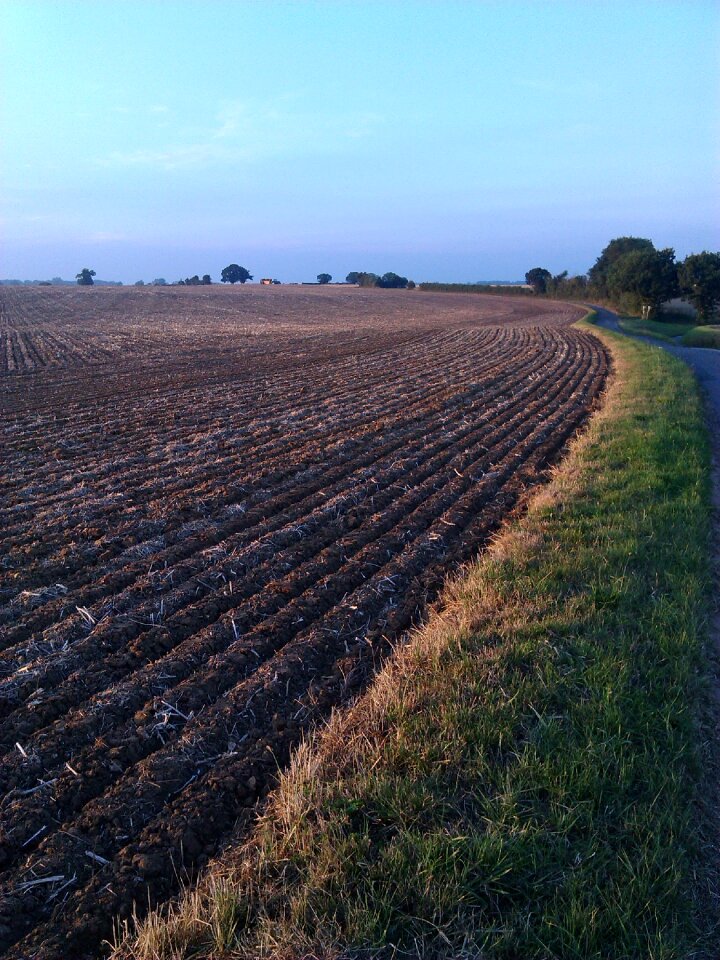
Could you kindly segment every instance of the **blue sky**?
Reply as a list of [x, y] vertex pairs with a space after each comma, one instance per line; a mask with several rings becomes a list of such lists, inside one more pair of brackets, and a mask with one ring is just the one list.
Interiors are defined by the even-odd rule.
[[1, 277], [72, 277], [83, 265], [124, 282], [209, 272], [215, 279], [228, 262], [239, 262], [257, 276], [306, 281], [324, 270], [342, 279], [349, 270], [393, 271], [421, 280], [515, 279], [533, 266], [584, 273], [610, 238], [627, 234], [648, 236], [659, 246], [674, 246], [679, 257], [704, 249], [720, 249], [720, 5], [714, 0], [478, 2], [340, 2], [124, 0], [2, 0]]

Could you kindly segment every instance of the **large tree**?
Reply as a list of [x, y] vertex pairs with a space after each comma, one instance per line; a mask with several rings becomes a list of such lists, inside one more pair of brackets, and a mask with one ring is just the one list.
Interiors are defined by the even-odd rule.
[[252, 280], [253, 277], [246, 268], [235, 264], [230, 264], [221, 271], [221, 281], [224, 283], [228, 282], [232, 284], [239, 282], [243, 284], [248, 280]]
[[528, 271], [525, 275], [526, 283], [531, 286], [535, 294], [543, 294], [546, 292], [548, 283], [552, 278], [551, 272], [544, 268], [536, 267]]
[[322, 273], [317, 275], [317, 282], [322, 285], [328, 284], [332, 281], [332, 276], [328, 273]]
[[346, 282], [351, 283], [355, 283], [362, 287], [373, 287], [377, 285], [380, 278], [375, 274], [371, 272], [362, 272], [353, 271], [348, 274], [346, 278]]
[[641, 308], [644, 317], [654, 317], [659, 313], [662, 303], [673, 298], [679, 292], [674, 250], [670, 248], [659, 250], [645, 248], [632, 250], [616, 260], [608, 272], [606, 281], [608, 289], [614, 296], [629, 297]]
[[707, 322], [712, 319], [720, 301], [720, 252], [705, 252], [689, 255], [683, 262], [678, 265], [678, 278], [681, 292], [695, 307], [701, 320]]
[[76, 275], [77, 285], [94, 285], [93, 277], [96, 277], [96, 272], [88, 268], [84, 268]]
[[637, 237], [618, 237], [609, 242], [588, 272], [589, 281], [599, 296], [607, 296], [609, 291], [608, 282], [608, 274], [615, 263], [622, 257], [629, 253], [636, 251], [651, 251], [655, 249], [651, 240]]
[[403, 289], [407, 287], [408, 282], [408, 278], [399, 275], [393, 272], [386, 272], [384, 275], [376, 280], [376, 286], [383, 288], [392, 288]]

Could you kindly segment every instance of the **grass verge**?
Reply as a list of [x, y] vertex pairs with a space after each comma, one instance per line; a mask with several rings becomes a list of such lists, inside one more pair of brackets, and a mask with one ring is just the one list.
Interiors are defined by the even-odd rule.
[[619, 320], [619, 324], [624, 331], [632, 335], [649, 336], [664, 341], [673, 342], [678, 338], [693, 330], [696, 325], [693, 321], [678, 321], [652, 320], [636, 317], [622, 316]]
[[720, 349], [720, 326], [696, 326], [685, 334], [681, 342], [687, 346], [711, 348]]
[[116, 954], [133, 958], [398, 956], [541, 960], [552, 958], [666, 960], [698, 956], [712, 920], [710, 878], [700, 854], [702, 755], [698, 705], [703, 702], [707, 673], [704, 649], [708, 576], [709, 452], [697, 392], [687, 368], [655, 348], [602, 331], [617, 364], [605, 404], [522, 519], [507, 529], [486, 556], [447, 589], [444, 606], [390, 661], [365, 696], [299, 750], [251, 841], [216, 865], [205, 882], [165, 919], [151, 918]]
[[621, 329], [632, 335], [648, 336], [667, 342], [679, 342], [686, 346], [699, 347], [720, 348], [720, 326], [697, 326], [694, 321], [671, 321], [645, 320], [634, 317], [622, 317], [619, 321]]

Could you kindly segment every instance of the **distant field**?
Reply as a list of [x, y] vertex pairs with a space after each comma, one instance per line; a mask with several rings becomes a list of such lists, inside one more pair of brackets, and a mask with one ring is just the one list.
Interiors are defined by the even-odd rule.
[[663, 306], [663, 310], [671, 314], [684, 316], [689, 320], [697, 320], [697, 311], [689, 301], [680, 298], [676, 298], [667, 302]]
[[476, 554], [585, 419], [603, 387], [609, 359], [595, 336], [570, 326], [582, 311], [569, 304], [354, 289], [144, 289], [0, 288], [4, 368], [0, 380], [4, 459], [0, 485], [0, 647], [3, 653], [0, 681], [0, 950], [10, 957], [94, 956], [116, 913], [164, 900], [177, 890], [182, 872], [193, 873], [269, 789], [305, 730], [362, 687], [406, 627], [417, 619], [452, 568]]
[[[403, 339], [411, 331], [434, 329], [438, 324], [458, 326], [513, 322], [523, 325], [539, 322], [561, 324], [577, 314], [575, 306], [556, 303], [517, 304], [502, 297], [487, 296], [480, 305], [473, 296], [452, 298], [409, 291], [384, 291], [337, 287], [146, 287], [28, 287], [0, 286], [0, 376], [37, 372], [53, 373], [82, 366], [104, 364], [116, 370], [134, 369], [138, 365], [169, 368], [211, 356], [225, 370], [229, 361], [260, 362], [269, 369], [277, 366], [282, 356], [294, 361], [299, 348], [305, 357], [376, 348], [372, 337], [392, 335]], [[209, 371], [201, 365], [195, 372], [206, 376]], [[110, 390], [119, 384], [114, 378]]]

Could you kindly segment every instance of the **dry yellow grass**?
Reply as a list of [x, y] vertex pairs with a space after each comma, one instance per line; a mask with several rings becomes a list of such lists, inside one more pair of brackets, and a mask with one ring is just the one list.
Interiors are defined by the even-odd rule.
[[[187, 957], [338, 957], [362, 948], [384, 958], [393, 943], [420, 957], [564, 957], [671, 960], [694, 929], [697, 958], [718, 900], [689, 837], [699, 754], [697, 712], [705, 606], [707, 547], [702, 530], [707, 502], [707, 451], [691, 381], [672, 360], [628, 342], [615, 352], [615, 370], [604, 405], [523, 517], [503, 531], [480, 561], [449, 585], [426, 626], [412, 634], [350, 711], [338, 713], [297, 751], [250, 840], [212, 864], [202, 883], [163, 919], [152, 917], [114, 953], [116, 960], [183, 960]], [[458, 795], [458, 781], [469, 776], [478, 795]], [[465, 885], [475, 857], [484, 875]], [[698, 901], [703, 903], [705, 932], [696, 927]], [[466, 902], [467, 890], [482, 891], [477, 902]], [[678, 469], [663, 472], [671, 456]], [[693, 869], [696, 891], [687, 895]]]

